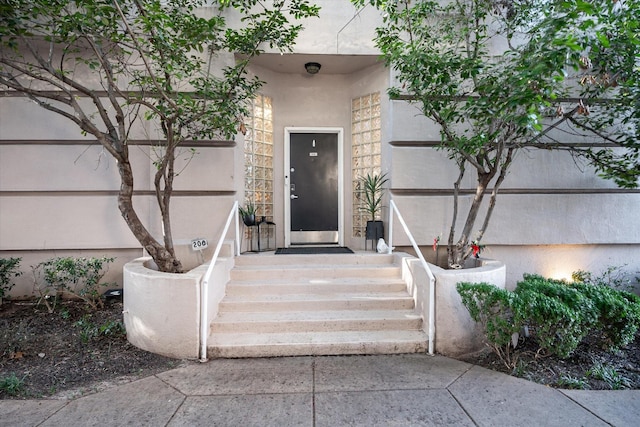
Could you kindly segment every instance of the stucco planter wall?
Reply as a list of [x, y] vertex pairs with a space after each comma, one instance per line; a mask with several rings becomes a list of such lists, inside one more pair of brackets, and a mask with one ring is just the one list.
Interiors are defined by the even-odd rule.
[[[152, 268], [153, 264], [151, 258], [146, 257], [137, 259], [125, 265], [123, 271], [124, 295], [124, 320], [128, 342], [144, 350], [169, 357], [194, 359], [199, 357], [200, 337], [200, 284], [209, 264], [203, 264], [184, 274], [162, 273]], [[216, 316], [219, 302], [223, 297], [233, 263], [233, 258], [219, 258], [212, 274], [207, 307], [209, 321]]]
[[[456, 290], [456, 284], [460, 282], [469, 282], [473, 283], [486, 282], [504, 289], [506, 282], [506, 266], [500, 261], [479, 259], [479, 267], [456, 270], [446, 270], [431, 264], [428, 264], [436, 280], [435, 287], [435, 351], [440, 354], [448, 356], [458, 356], [479, 351], [484, 348], [484, 338], [482, 330], [471, 318], [460, 297]], [[428, 317], [429, 296], [427, 275], [418, 259], [411, 257], [405, 257], [403, 261], [403, 275], [416, 302], [416, 310], [423, 315], [424, 323], [424, 331], [428, 332]]]

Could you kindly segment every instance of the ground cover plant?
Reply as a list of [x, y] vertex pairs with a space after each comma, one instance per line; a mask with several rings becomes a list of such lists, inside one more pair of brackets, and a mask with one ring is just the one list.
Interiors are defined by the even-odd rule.
[[640, 384], [640, 358], [638, 353], [640, 321], [640, 297], [626, 291], [612, 288], [605, 282], [590, 275], [583, 275], [588, 281], [571, 282], [547, 279], [537, 275], [526, 275], [513, 291], [504, 290], [489, 284], [458, 283], [457, 289], [473, 320], [479, 322], [485, 335], [487, 345], [491, 350], [491, 356], [475, 355], [478, 364], [501, 364], [500, 369], [515, 375], [565, 388], [637, 388]]

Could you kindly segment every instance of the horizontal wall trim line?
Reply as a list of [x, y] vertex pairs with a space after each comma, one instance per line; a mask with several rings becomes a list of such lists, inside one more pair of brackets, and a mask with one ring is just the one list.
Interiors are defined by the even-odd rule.
[[390, 141], [389, 144], [395, 147], [437, 147], [442, 145], [442, 141]]
[[[47, 97], [63, 95], [64, 96], [72, 96], [75, 98], [89, 98], [90, 95], [84, 92], [76, 90], [65, 91], [59, 90], [39, 90], [32, 96], [47, 98]], [[160, 98], [160, 94], [157, 92], [153, 92], [137, 90], [123, 90], [118, 92], [117, 99], [136, 98], [141, 98], [141, 94], [143, 99], [156, 98]], [[0, 90], [0, 97], [9, 98], [24, 97], [28, 97], [29, 95], [20, 91], [12, 89]], [[174, 94], [184, 94], [189, 95], [196, 99], [204, 99], [206, 96], [193, 91], [175, 91]], [[91, 95], [95, 95], [102, 98], [109, 98], [109, 92], [102, 90], [90, 90]]]
[[[36, 191], [0, 191], [0, 197], [70, 197], [75, 196], [79, 197], [96, 196], [118, 196], [118, 190], [90, 191], [81, 190], [75, 191], [46, 191], [38, 190]], [[198, 190], [174, 190], [171, 197], [184, 197], [221, 196], [234, 196], [236, 191], [199, 190]], [[148, 190], [135, 190], [133, 196], [155, 196], [155, 192]]]
[[[598, 148], [605, 147], [609, 148], [614, 147], [615, 144], [598, 142], [597, 143], [577, 142], [566, 142], [564, 143], [556, 143], [550, 144], [541, 143], [527, 144], [526, 147], [533, 148], [565, 150], [572, 148]], [[403, 147], [418, 148], [422, 147], [427, 148], [437, 148], [442, 146], [442, 141], [390, 141], [389, 144], [394, 147], [405, 148]]]
[[[556, 103], [576, 103], [581, 101], [591, 104], [604, 104], [616, 102], [616, 99], [604, 98], [564, 97], [551, 100]], [[89, 97], [87, 94], [76, 90], [72, 90], [67, 92], [58, 90], [41, 90], [35, 96], [47, 97], [61, 94], [81, 98]], [[472, 99], [480, 99], [480, 95], [438, 96], [426, 96], [425, 99], [432, 100], [445, 100], [463, 102]], [[9, 89], [0, 90], [0, 97], [8, 98], [17, 97], [27, 97], [28, 95], [20, 91]], [[393, 101], [416, 102], [420, 102], [420, 97], [414, 95], [402, 94], [389, 98]], [[117, 98], [132, 97], [139, 97], [143, 92], [141, 91], [132, 90], [128, 91], [120, 91], [124, 95]], [[177, 91], [176, 94], [186, 94], [198, 99], [204, 98], [204, 96], [192, 91]], [[108, 92], [103, 90], [92, 90], [91, 93], [104, 98], [108, 97]], [[145, 98], [156, 98], [160, 96], [156, 93], [144, 92]]]
[[[505, 188], [499, 190], [499, 194], [524, 195], [546, 194], [550, 195], [563, 194], [640, 194], [640, 189], [626, 189], [612, 188], [608, 189], [574, 188]], [[453, 189], [390, 189], [391, 195], [402, 196], [453, 196]], [[465, 195], [475, 194], [475, 189], [460, 189], [458, 194]], [[488, 196], [493, 189], [487, 189]]]
[[[65, 140], [0, 140], [0, 146], [5, 145], [49, 145], [53, 146], [66, 145], [101, 145], [97, 140], [89, 140], [79, 139], [77, 140], [71, 139]], [[179, 145], [182, 147], [192, 147], [196, 148], [205, 147], [235, 147], [235, 141], [221, 140], [185, 140]], [[160, 145], [154, 140], [132, 139], [128, 141], [128, 145], [145, 146]]]
[[[556, 103], [576, 103], [582, 101], [589, 104], [604, 104], [617, 102], [617, 100], [609, 98], [596, 98], [574, 97], [560, 97], [562, 98], [548, 99], [548, 101]], [[473, 99], [480, 99], [480, 95], [441, 96], [436, 95], [432, 96], [427, 96], [423, 99], [430, 100], [441, 100], [463, 102]], [[422, 99], [418, 96], [406, 94], [402, 94], [389, 98], [393, 101], [399, 101], [418, 102]]]
[[57, 251], [68, 251], [73, 252], [84, 251], [93, 251], [104, 252], [105, 250], [114, 251], [143, 251], [143, 248], [139, 246], [128, 246], [124, 247], [120, 246], [105, 246], [77, 247], [55, 246], [44, 248], [31, 248], [27, 249], [14, 247], [0, 247], [0, 251], [26, 253], [37, 253]]

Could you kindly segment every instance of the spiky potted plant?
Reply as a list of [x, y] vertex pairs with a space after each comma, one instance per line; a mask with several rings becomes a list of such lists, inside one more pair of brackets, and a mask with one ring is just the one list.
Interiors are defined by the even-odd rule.
[[252, 202], [247, 202], [246, 207], [239, 207], [239, 212], [242, 218], [245, 225], [251, 226], [256, 224], [256, 212], [257, 210], [255, 206]]
[[360, 182], [364, 197], [362, 200], [363, 205], [361, 209], [369, 214], [370, 219], [367, 221], [365, 233], [366, 240], [377, 240], [384, 237], [384, 227], [383, 222], [380, 218], [380, 214], [383, 206], [384, 185], [388, 180], [386, 173], [382, 174], [373, 174], [367, 173], [367, 175], [360, 177]]

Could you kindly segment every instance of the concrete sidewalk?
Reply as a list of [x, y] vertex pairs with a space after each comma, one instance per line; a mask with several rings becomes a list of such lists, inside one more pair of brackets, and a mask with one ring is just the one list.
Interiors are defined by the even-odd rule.
[[264, 359], [216, 359], [204, 364], [193, 364], [72, 400], [0, 400], [0, 426], [252, 426], [475, 426], [635, 426], [640, 421], [640, 391], [561, 391], [440, 356], [406, 355], [300, 357]]

